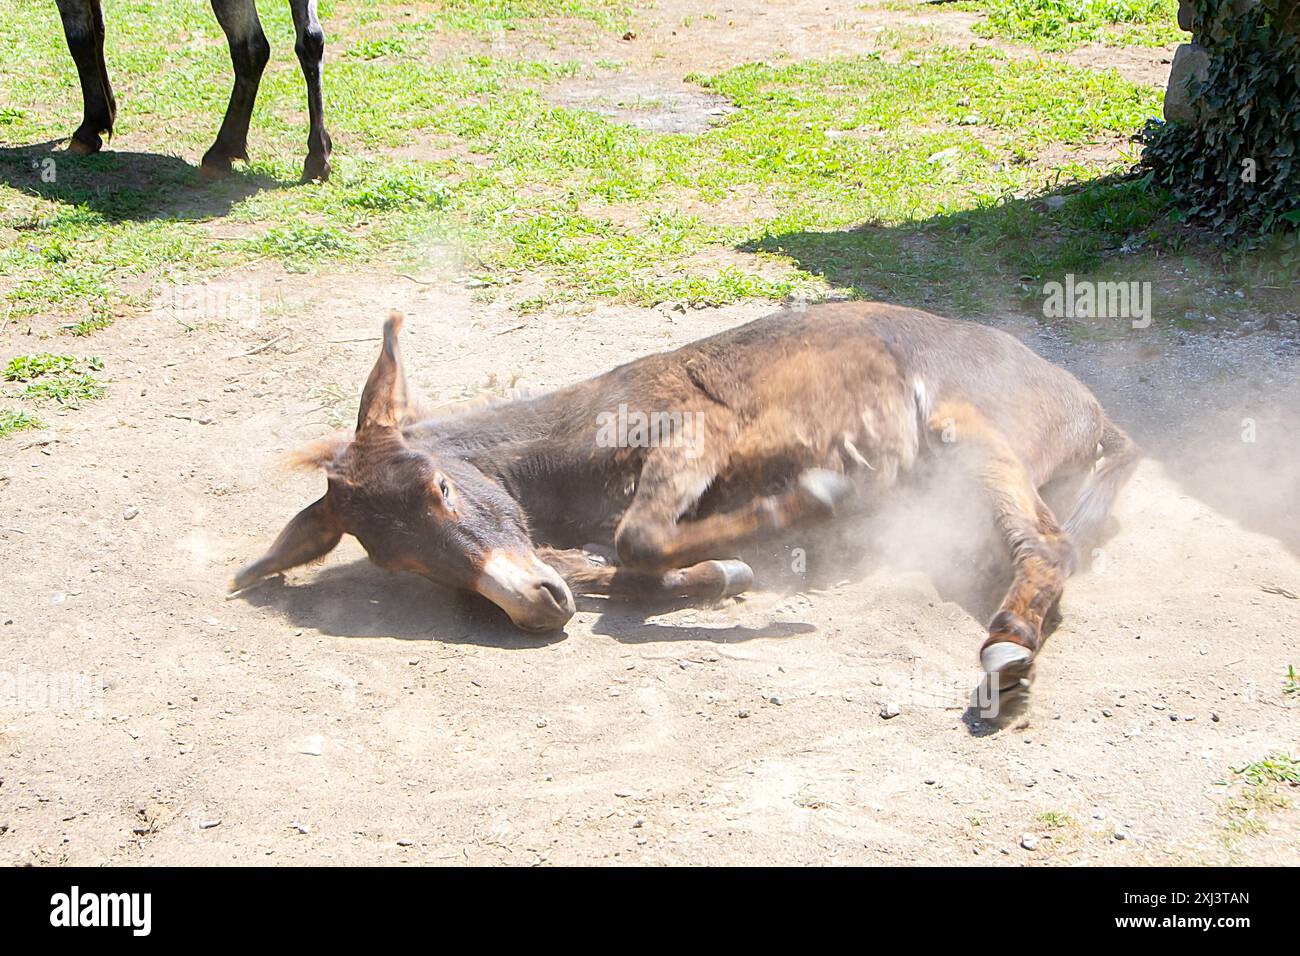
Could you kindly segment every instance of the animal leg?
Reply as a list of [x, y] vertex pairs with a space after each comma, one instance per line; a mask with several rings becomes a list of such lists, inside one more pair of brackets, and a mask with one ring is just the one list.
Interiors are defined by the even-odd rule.
[[328, 179], [331, 171], [330, 162], [332, 142], [324, 124], [321, 68], [324, 50], [324, 31], [318, 18], [316, 0], [289, 0], [296, 33], [295, 51], [299, 59], [306, 82], [309, 118], [308, 154], [304, 163], [303, 181]]
[[207, 178], [222, 178], [230, 173], [232, 161], [236, 159], [247, 160], [247, 134], [262, 74], [270, 55], [270, 49], [255, 8], [254, 0], [211, 0], [213, 11], [227, 38], [235, 77], [226, 113], [216, 139], [202, 159], [201, 172]]
[[559, 572], [574, 593], [588, 595], [606, 595], [614, 597], [645, 600], [683, 598], [718, 600], [741, 593], [752, 585], [753, 573], [747, 564], [738, 560], [712, 560], [664, 572], [642, 571], [610, 563], [600, 556], [581, 550], [538, 549], [539, 557]]
[[645, 570], [679, 568], [727, 554], [740, 544], [760, 534], [778, 531], [817, 518], [830, 516], [854, 491], [853, 483], [842, 475], [825, 469], [806, 469], [792, 488], [777, 494], [756, 497], [734, 510], [684, 522], [678, 521], [707, 489], [716, 472], [711, 468], [694, 465], [670, 449], [657, 449], [644, 464], [637, 493], [615, 532], [615, 545], [620, 561], [631, 567]]
[[1010, 701], [1024, 692], [1032, 677], [1032, 663], [1043, 642], [1043, 623], [1059, 599], [1076, 562], [1073, 543], [1039, 495], [1024, 464], [1007, 442], [976, 409], [966, 404], [949, 402], [938, 405], [928, 423], [932, 432], [945, 434], [984, 488], [992, 504], [996, 523], [1010, 547], [1014, 577], [1000, 608], [990, 622], [988, 636], [981, 649], [981, 665], [1001, 698]]
[[102, 133], [111, 136], [115, 120], [116, 104], [103, 56], [104, 24], [100, 0], [56, 0], [67, 43], [77, 69], [83, 98], [83, 121], [74, 133], [68, 147], [71, 151], [85, 155], [97, 152], [103, 147]]

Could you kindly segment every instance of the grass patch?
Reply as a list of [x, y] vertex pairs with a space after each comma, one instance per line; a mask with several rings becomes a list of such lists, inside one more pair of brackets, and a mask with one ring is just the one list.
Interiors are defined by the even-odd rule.
[[17, 432], [32, 429], [38, 429], [44, 427], [43, 423], [40, 419], [21, 409], [5, 408], [0, 408], [0, 439], [6, 438]]
[[1300, 674], [1297, 674], [1294, 665], [1288, 665], [1286, 675], [1283, 682], [1283, 693], [1288, 696], [1300, 696]]
[[1056, 811], [1046, 811], [1038, 815], [1037, 819], [1046, 829], [1057, 830], [1077, 826], [1077, 822], [1068, 814]]
[[79, 408], [82, 402], [102, 398], [107, 388], [93, 373], [103, 369], [103, 362], [97, 358], [79, 359], [73, 356], [45, 352], [16, 356], [6, 365], [3, 375], [5, 381], [25, 384], [18, 397], [40, 403], [52, 402], [71, 408]]
[[1186, 35], [1177, 25], [1178, 0], [992, 0], [984, 8], [988, 16], [976, 24], [974, 30], [977, 35], [1003, 38], [1032, 45], [1042, 50], [1055, 51], [1071, 49], [1090, 42], [1117, 45], [1160, 46], [1181, 41]]
[[[780, 66], [747, 66], [692, 79], [742, 108], [715, 128], [698, 135], [660, 134], [626, 126], [590, 112], [553, 106], [542, 93], [547, 86], [600, 67], [461, 52], [428, 56], [430, 33], [541, 29], [553, 17], [586, 21], [588, 29], [617, 31], [631, 5], [593, 0], [454, 0], [413, 18], [388, 16], [397, 5], [337, 0], [326, 13], [333, 48], [345, 52], [326, 71], [327, 118], [338, 145], [330, 184], [296, 186], [305, 141], [301, 81], [294, 69], [271, 69], [264, 80], [249, 143], [255, 162], [225, 183], [201, 183], [192, 164], [210, 144], [228, 95], [229, 65], [219, 30], [207, 11], [154, 2], [133, 3], [115, 14], [111, 69], [122, 91], [115, 151], [84, 159], [56, 153], [57, 178], [44, 183], [31, 163], [47, 154], [0, 149], [0, 227], [24, 239], [0, 245], [0, 278], [11, 278], [5, 297], [15, 316], [57, 313], [75, 334], [86, 334], [134, 304], [132, 291], [217, 274], [257, 258], [276, 259], [295, 271], [373, 260], [405, 267], [438, 243], [460, 247], [492, 296], [519, 274], [542, 273], [548, 292], [523, 303], [522, 310], [597, 297], [706, 306], [753, 298], [778, 298], [835, 283], [823, 268], [784, 255], [779, 237], [871, 223], [891, 229], [992, 204], [1043, 186], [1033, 157], [1051, 144], [1083, 144], [1124, 134], [1159, 112], [1159, 94], [1113, 75], [1059, 64], [1010, 60], [993, 51], [904, 50], [901, 63], [870, 57]], [[12, 106], [0, 142], [27, 143], [67, 136], [79, 112], [76, 78], [53, 12], [33, 0], [0, 0], [0, 41], [12, 47], [23, 69], [0, 67], [0, 88]], [[905, 278], [920, 273], [901, 234], [878, 238], [865, 261], [878, 281], [847, 284], [865, 294], [923, 297], [929, 284]], [[952, 281], [940, 294], [958, 309], [979, 307], [978, 283]], [[221, 240], [205, 224], [214, 217], [259, 227], [254, 239]], [[727, 212], [736, 192], [765, 196], [772, 207], [750, 217]], [[274, 7], [263, 18], [272, 46], [291, 29], [286, 12]], [[158, 32], [199, 41], [159, 46]], [[602, 215], [600, 206], [637, 210], [633, 217]], [[1114, 244], [1114, 228], [1092, 242], [1097, 250]]]
[[1234, 769], [1234, 773], [1251, 786], [1257, 787], [1273, 784], [1287, 784], [1300, 787], [1300, 759], [1281, 753], [1274, 753], [1261, 760]]
[[106, 392], [106, 388], [102, 382], [94, 376], [86, 373], [72, 375], [56, 376], [28, 384], [22, 393], [22, 397], [41, 402], [54, 402], [70, 408], [79, 408], [82, 402], [101, 398]]
[[1285, 753], [1273, 753], [1260, 760], [1233, 769], [1234, 780], [1228, 781], [1226, 785], [1233, 789], [1220, 811], [1224, 818], [1225, 842], [1229, 850], [1234, 849], [1233, 837], [1262, 835], [1268, 831], [1267, 821], [1270, 815], [1290, 807], [1291, 803], [1282, 789], [1300, 786], [1300, 760]]
[[[618, 67], [516, 57], [480, 40], [506, 29], [558, 36], [603, 31], [620, 36], [631, 4], [590, 0], [449, 0], [408, 18], [396, 3], [335, 0], [323, 14], [334, 51], [325, 73], [327, 119], [337, 145], [329, 184], [297, 185], [305, 143], [301, 78], [294, 64], [272, 67], [264, 78], [249, 143], [254, 162], [223, 183], [203, 183], [193, 166], [212, 140], [229, 92], [229, 61], [219, 30], [206, 8], [140, 0], [115, 12], [110, 68], [121, 91], [115, 151], [84, 158], [0, 145], [0, 241], [0, 283], [12, 316], [54, 315], [64, 331], [85, 335], [145, 302], [165, 282], [193, 283], [261, 258], [299, 272], [372, 261], [419, 272], [433, 247], [461, 251], [482, 298], [505, 297], [522, 313], [595, 298], [709, 307], [751, 298], [816, 297], [832, 290], [975, 316], [1033, 296], [1045, 279], [1117, 268], [1137, 277], [1183, 249], [1167, 236], [1168, 197], [1145, 180], [1110, 177], [1124, 162], [1072, 162], [1072, 149], [1119, 143], [1160, 111], [1161, 93], [1106, 71], [1008, 57], [993, 49], [953, 50], [900, 40], [898, 55], [744, 66], [689, 79], [740, 108], [709, 130], [692, 135], [651, 132], [548, 100], [548, 87]], [[54, 10], [38, 0], [0, 0], [0, 42], [15, 53], [0, 66], [0, 98], [8, 103], [0, 144], [66, 138], [80, 112], [76, 80]], [[1294, 259], [1261, 276], [1257, 259], [1239, 264], [1218, 255], [1206, 265], [1207, 281], [1289, 289], [1298, 267]], [[261, 18], [276, 51], [292, 33], [286, 8], [270, 7]], [[521, 276], [540, 279], [544, 293], [514, 300], [510, 286]], [[36, 168], [53, 154], [56, 180], [44, 183]], [[1047, 209], [1039, 197], [1055, 190], [1065, 202]], [[439, 46], [434, 34], [469, 34]], [[159, 45], [160, 33], [187, 42]]]

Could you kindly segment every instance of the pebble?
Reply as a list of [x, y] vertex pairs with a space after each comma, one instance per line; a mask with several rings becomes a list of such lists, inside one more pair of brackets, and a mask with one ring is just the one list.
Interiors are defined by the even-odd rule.
[[538, 717], [535, 722], [535, 726], [540, 729], [547, 727], [549, 722], [547, 718], [543, 717]]
[[140, 509], [135, 506], [130, 506], [122, 512], [122, 519], [128, 521], [133, 519], [139, 515]]
[[396, 841], [396, 845], [400, 847], [408, 847], [414, 844], [410, 839], [403, 838]]
[[767, 698], [768, 702], [774, 705], [779, 706], [784, 704], [783, 698], [778, 695], [772, 695]]
[[210, 829], [220, 826], [223, 821], [219, 819], [213, 820], [201, 820], [198, 824], [199, 828], [203, 830]]
[[738, 711], [737, 716], [742, 719], [750, 717], [750, 712], [746, 709], [742, 709]]
[[1127, 831], [1121, 828], [1116, 828], [1112, 835], [1116, 841], [1122, 841], [1127, 839], [1129, 835]]
[[1038, 843], [1038, 839], [1034, 836], [1030, 834], [1023, 834], [1020, 839], [1020, 846], [1026, 850], [1031, 851], [1036, 850]]
[[901, 709], [898, 704], [891, 702], [887, 702], [881, 706], [879, 713], [881, 718], [887, 720], [899, 715], [901, 713]]

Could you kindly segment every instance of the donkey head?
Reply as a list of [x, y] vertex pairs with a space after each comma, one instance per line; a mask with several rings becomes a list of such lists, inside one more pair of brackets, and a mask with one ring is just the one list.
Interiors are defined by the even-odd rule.
[[241, 570], [230, 584], [233, 590], [245, 588], [262, 578], [326, 555], [347, 532], [358, 539], [374, 563], [391, 570], [414, 571], [441, 585], [477, 592], [502, 608], [519, 628], [540, 631], [560, 629], [575, 612], [573, 597], [561, 576], [535, 554], [522, 509], [501, 485], [464, 459], [408, 445], [401, 430], [412, 418], [398, 345], [403, 316], [394, 311], [385, 325], [383, 347], [363, 392], [354, 440], [319, 443], [299, 457], [299, 462], [323, 468], [328, 476], [327, 494], [292, 518], [266, 555]]

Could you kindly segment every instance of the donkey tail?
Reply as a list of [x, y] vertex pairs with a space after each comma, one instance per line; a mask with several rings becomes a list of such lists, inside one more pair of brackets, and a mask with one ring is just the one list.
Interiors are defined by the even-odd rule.
[[1105, 417], [1101, 445], [1102, 457], [1084, 482], [1072, 513], [1065, 522], [1064, 529], [1079, 545], [1091, 541], [1109, 513], [1118, 492], [1131, 475], [1140, 457], [1140, 450], [1129, 435]]

